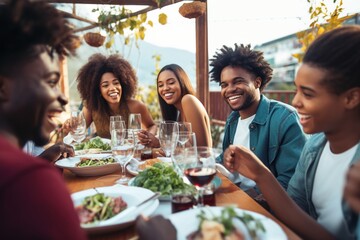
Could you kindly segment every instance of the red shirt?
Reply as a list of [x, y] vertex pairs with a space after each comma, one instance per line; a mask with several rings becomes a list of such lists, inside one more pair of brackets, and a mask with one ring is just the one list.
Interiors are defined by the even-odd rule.
[[44, 160], [28, 155], [21, 150], [16, 148], [0, 136], [0, 239], [78, 239], [86, 239], [85, 232], [81, 229], [78, 217], [74, 209], [74, 206], [61, 175], [52, 165]]

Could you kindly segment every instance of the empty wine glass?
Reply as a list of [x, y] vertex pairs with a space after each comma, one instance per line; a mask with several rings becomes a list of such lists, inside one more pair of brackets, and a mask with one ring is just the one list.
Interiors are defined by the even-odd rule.
[[80, 143], [85, 139], [86, 135], [86, 122], [83, 114], [82, 111], [73, 111], [71, 112], [70, 121], [70, 134], [73, 140], [74, 140], [78, 143]]
[[173, 149], [171, 156], [174, 163], [175, 168], [179, 175], [183, 176], [187, 160], [185, 157], [185, 149], [189, 147], [196, 147], [196, 137], [195, 133], [191, 132], [179, 132], [177, 135], [176, 142]]
[[110, 125], [109, 129], [110, 129], [111, 142], [116, 139], [116, 132], [117, 130], [126, 129], [126, 125], [124, 120], [118, 120], [122, 118], [111, 118], [114, 116], [111, 116], [110, 119]]
[[191, 122], [178, 122], [179, 128], [179, 132], [192, 132], [192, 127]]
[[141, 128], [141, 121], [142, 123], [141, 114], [139, 113], [131, 113], [129, 114], [128, 125], [128, 129], [140, 130]]
[[216, 172], [215, 163], [215, 155], [213, 149], [208, 147], [192, 147], [188, 148], [185, 148], [184, 156], [186, 160], [186, 164], [184, 166], [184, 174], [188, 179], [198, 190], [198, 203], [201, 208], [203, 205], [203, 197], [204, 187], [212, 181], [215, 176]]
[[[122, 116], [118, 115], [112, 115], [114, 116], [110, 116], [110, 121], [109, 126], [110, 136], [111, 134], [111, 133], [114, 128], [112, 123], [119, 121], [123, 121]], [[124, 122], [125, 124], [125, 121]]]
[[176, 133], [177, 135], [179, 131], [178, 128], [178, 123], [174, 121], [164, 121], [160, 123], [159, 132], [159, 138], [161, 150], [162, 149], [165, 153], [166, 158], [171, 156], [171, 152], [176, 142]]
[[135, 155], [134, 157], [138, 160], [142, 159], [141, 158], [141, 152], [140, 150], [144, 149], [145, 146], [142, 145], [138, 139], [138, 134], [141, 129], [141, 122], [142, 124], [141, 114], [139, 113], [131, 113], [130, 115], [129, 113], [128, 128], [128, 129], [132, 129], [134, 132], [134, 133], [136, 140], [136, 147], [134, 155]]
[[135, 138], [133, 130], [125, 129], [126, 128], [122, 128], [120, 129], [116, 129], [114, 132], [112, 142], [112, 153], [117, 162], [120, 164], [121, 168], [121, 177], [115, 182], [120, 184], [124, 184], [128, 183], [129, 179], [126, 175], [125, 173], [126, 169], [125, 167], [128, 162], [132, 159], [135, 149]]

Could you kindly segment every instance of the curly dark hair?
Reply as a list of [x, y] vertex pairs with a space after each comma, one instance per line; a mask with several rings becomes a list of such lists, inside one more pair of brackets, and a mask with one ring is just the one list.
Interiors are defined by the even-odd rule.
[[324, 86], [326, 86], [328, 90], [336, 94], [340, 94], [354, 87], [360, 87], [360, 26], [352, 25], [338, 28], [321, 35], [310, 45], [305, 54], [303, 59], [303, 63], [323, 69], [327, 73], [323, 80]]
[[273, 71], [268, 62], [264, 59], [262, 51], [251, 50], [251, 45], [244, 46], [243, 43], [239, 45], [235, 44], [235, 48], [233, 49], [224, 45], [218, 52], [217, 51], [211, 60], [210, 58], [210, 65], [212, 68], [210, 72], [211, 81], [214, 81], [220, 84], [221, 80], [220, 77], [223, 69], [228, 66], [237, 66], [241, 67], [258, 76], [262, 79], [260, 90], [261, 91], [263, 90], [267, 83], [271, 80]]
[[[181, 91], [181, 97], [182, 97], [187, 94], [195, 95], [195, 92], [191, 84], [190, 78], [188, 76], [184, 70], [179, 65], [175, 64], [168, 64], [170, 65], [165, 65], [159, 72], [157, 76], [157, 82], [159, 77], [159, 76], [162, 72], [167, 70], [173, 72], [176, 77], [177, 78], [180, 85]], [[177, 115], [177, 110], [175, 106], [174, 105], [170, 105], [165, 102], [158, 92], [158, 97], [161, 110], [163, 119], [166, 120], [171, 120], [176, 121]]]
[[120, 108], [124, 107], [127, 109], [126, 101], [132, 98], [136, 92], [137, 88], [137, 78], [135, 72], [130, 63], [118, 54], [114, 54], [107, 57], [98, 53], [92, 55], [84, 66], [79, 70], [77, 78], [78, 83], [77, 87], [82, 99], [87, 107], [92, 111], [103, 113], [106, 115], [110, 115], [110, 109], [107, 102], [102, 98], [100, 90], [100, 84], [101, 78], [104, 73], [113, 73], [120, 82], [122, 89], [121, 101]]
[[5, 75], [10, 73], [20, 63], [25, 63], [29, 60], [35, 58], [44, 51], [55, 52], [61, 56], [75, 55], [75, 50], [79, 41], [77, 36], [73, 34], [73, 29], [63, 14], [51, 5], [45, 2], [38, 1], [34, 2], [27, 0], [8, 0], [5, 5], [0, 5], [0, 73]]

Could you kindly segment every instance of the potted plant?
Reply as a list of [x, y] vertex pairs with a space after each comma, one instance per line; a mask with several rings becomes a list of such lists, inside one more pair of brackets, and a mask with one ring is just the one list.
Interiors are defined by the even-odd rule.
[[185, 3], [179, 8], [179, 12], [183, 17], [190, 18], [196, 18], [202, 15], [206, 10], [206, 3], [202, 1], [194, 1], [189, 3]]

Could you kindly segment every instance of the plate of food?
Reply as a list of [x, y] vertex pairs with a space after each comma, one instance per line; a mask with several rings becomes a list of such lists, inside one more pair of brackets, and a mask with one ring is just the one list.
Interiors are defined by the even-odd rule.
[[215, 239], [223, 239], [224, 236], [228, 237], [232, 236], [232, 239], [242, 239], [249, 240], [253, 239], [266, 240], [286, 240], [287, 236], [279, 225], [272, 220], [258, 213], [233, 207], [205, 207], [203, 208], [197, 208], [173, 214], [168, 217], [177, 230], [177, 239], [202, 240], [207, 240], [211, 236], [218, 236], [220, 237]]
[[124, 215], [122, 212], [129, 208], [133, 207], [145, 200], [154, 195], [155, 193], [147, 189], [134, 187], [114, 185], [114, 186], [89, 189], [71, 194], [71, 196], [77, 213], [78, 213], [82, 228], [89, 234], [107, 232], [125, 228], [133, 224], [137, 216], [141, 214], [146, 216], [150, 216], [155, 211], [159, 205], [159, 200], [152, 200], [138, 207]]
[[[160, 200], [169, 201], [170, 197], [173, 192], [182, 191], [187, 191], [195, 193], [196, 191], [195, 187], [188, 182], [185, 176], [185, 180], [175, 171], [171, 164], [162, 162], [158, 162], [140, 172], [137, 176], [131, 179], [128, 183], [129, 186], [134, 186], [146, 188], [152, 191], [161, 193]], [[212, 182], [214, 184], [215, 190], [219, 188], [222, 182], [219, 177], [215, 176]]]
[[102, 153], [111, 153], [111, 139], [101, 138], [97, 136], [98, 137], [93, 138], [78, 144], [74, 144], [75, 155], [91, 154]]
[[139, 172], [140, 172], [152, 166], [156, 163], [164, 162], [167, 163], [171, 163], [171, 159], [169, 158], [165, 158], [159, 157], [157, 158], [150, 159], [143, 161], [138, 161], [137, 159], [133, 158], [126, 167], [128, 172], [133, 175], [135, 176], [139, 174]]
[[65, 169], [68, 169], [76, 175], [81, 176], [98, 176], [107, 174], [112, 173], [120, 169], [120, 165], [115, 160], [111, 154], [87, 154], [83, 155], [79, 155], [74, 157], [65, 158], [55, 162], [55, 166]]

